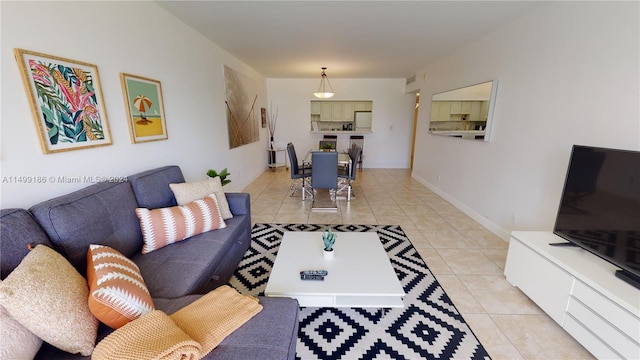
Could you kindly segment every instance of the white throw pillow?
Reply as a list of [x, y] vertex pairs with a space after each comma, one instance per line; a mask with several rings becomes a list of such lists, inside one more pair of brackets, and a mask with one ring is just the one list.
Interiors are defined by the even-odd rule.
[[179, 183], [173, 183], [169, 185], [174, 194], [178, 205], [183, 205], [202, 199], [211, 194], [215, 193], [222, 218], [225, 220], [233, 217], [228, 204], [225, 193], [222, 188], [221, 181], [219, 177], [209, 178], [205, 180], [193, 182]]
[[0, 306], [0, 338], [2, 342], [0, 349], [0, 359], [33, 359], [40, 348], [43, 341], [23, 326], [16, 320], [10, 316], [4, 307]]

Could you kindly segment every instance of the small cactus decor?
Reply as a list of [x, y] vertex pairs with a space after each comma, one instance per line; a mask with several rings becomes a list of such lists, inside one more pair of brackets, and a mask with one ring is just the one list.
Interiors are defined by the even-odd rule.
[[323, 233], [322, 237], [324, 244], [324, 251], [333, 251], [333, 246], [335, 243], [337, 235], [333, 232], [331, 228], [328, 229], [328, 230]]

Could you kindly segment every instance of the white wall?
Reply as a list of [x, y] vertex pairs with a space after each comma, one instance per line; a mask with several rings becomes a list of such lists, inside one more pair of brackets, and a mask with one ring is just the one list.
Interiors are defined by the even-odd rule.
[[[367, 168], [409, 168], [411, 141], [411, 133], [413, 125], [413, 110], [415, 103], [415, 96], [404, 92], [405, 79], [329, 79], [336, 94], [331, 100], [373, 100], [373, 118], [372, 129], [373, 133], [365, 135], [363, 166]], [[310, 133], [310, 100], [318, 100], [311, 94], [317, 89], [320, 78], [309, 79], [283, 79], [271, 78], [267, 79], [267, 87], [269, 107], [278, 108], [278, 120], [274, 141], [276, 145], [284, 147], [289, 141], [294, 144], [299, 158], [311, 150], [317, 150], [322, 135]], [[338, 150], [345, 150], [348, 145], [348, 135], [338, 135]]]
[[[2, 2], [1, 35], [1, 176], [4, 181], [1, 188], [1, 207], [28, 207], [38, 202], [89, 185], [48, 182], [44, 184], [23, 184], [9, 183], [16, 176], [41, 176], [56, 179], [60, 176], [107, 176], [126, 175], [164, 165], [175, 164], [181, 166], [187, 180], [202, 179], [209, 168], [230, 168], [232, 183], [224, 188], [229, 191], [242, 188], [266, 168], [267, 129], [261, 129], [260, 141], [230, 150], [227, 135], [223, 65], [227, 65], [254, 79], [258, 87], [257, 122], [260, 107], [265, 107], [265, 79], [254, 71], [152, 2]], [[91, 63], [98, 66], [113, 145], [46, 155], [42, 154], [35, 125], [13, 53], [13, 48], [20, 48]], [[162, 84], [169, 140], [134, 144], [130, 140], [122, 91], [119, 78], [121, 71], [160, 80]]]
[[[413, 89], [420, 88], [423, 99], [430, 99], [432, 94], [493, 79], [499, 80], [491, 143], [436, 136], [427, 134], [430, 107], [428, 101], [423, 101], [419, 117], [419, 128], [413, 176], [433, 189], [498, 234], [506, 238], [510, 230], [552, 230], [572, 144], [579, 144], [635, 150], [640, 149], [639, 74], [639, 2], [554, 2], [418, 71]], [[428, 80], [422, 82], [425, 72]]]

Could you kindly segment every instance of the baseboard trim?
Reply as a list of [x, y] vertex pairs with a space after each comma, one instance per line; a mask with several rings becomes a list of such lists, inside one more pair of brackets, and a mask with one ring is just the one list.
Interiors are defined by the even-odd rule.
[[411, 177], [438, 195], [471, 218], [486, 228], [495, 235], [508, 242], [510, 237], [511, 231], [505, 229], [494, 223], [463, 203], [442, 190], [433, 184], [418, 176], [412, 172]]

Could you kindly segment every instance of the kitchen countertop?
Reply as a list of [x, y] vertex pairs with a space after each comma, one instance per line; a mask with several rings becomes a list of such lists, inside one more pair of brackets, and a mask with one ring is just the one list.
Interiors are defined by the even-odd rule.
[[485, 136], [486, 132], [485, 130], [440, 130], [436, 131], [431, 131], [432, 134], [444, 136], [456, 137], [460, 137], [466, 139], [475, 139], [479, 136]]
[[441, 135], [485, 135], [485, 130], [433, 130], [435, 131], [431, 131], [431, 133]]
[[333, 134], [340, 135], [338, 134], [359, 135], [363, 135], [370, 134], [373, 132], [370, 130], [354, 130], [350, 131], [334, 130], [335, 131], [328, 130], [326, 131], [320, 130], [316, 131], [310, 131], [311, 134]]

